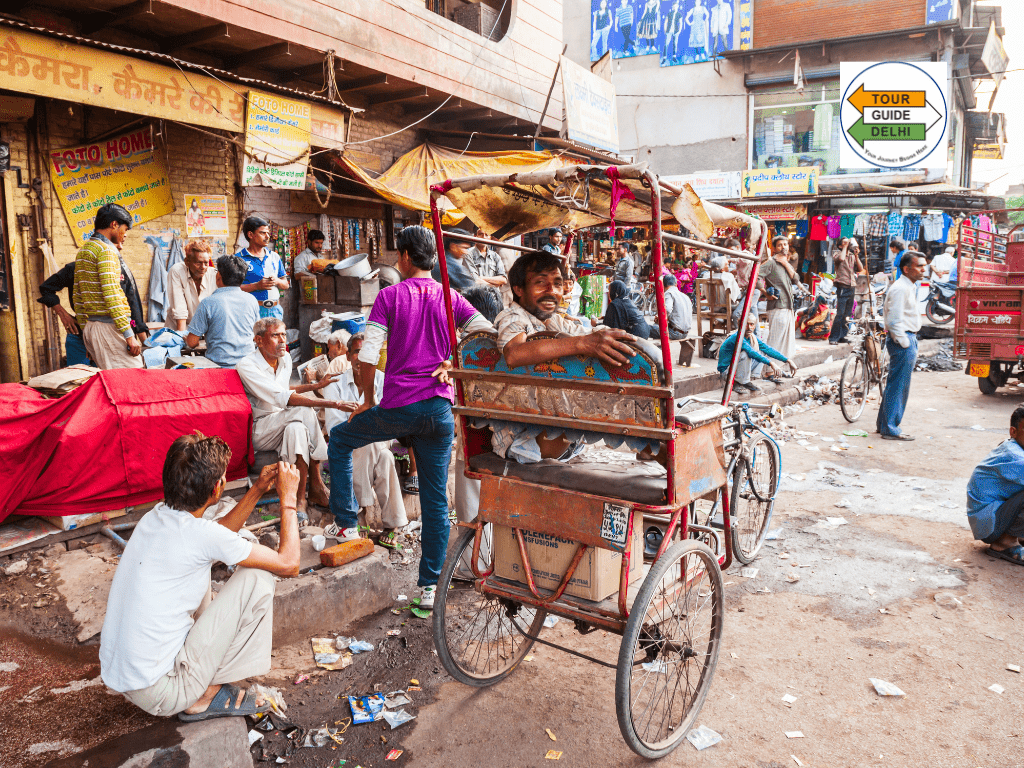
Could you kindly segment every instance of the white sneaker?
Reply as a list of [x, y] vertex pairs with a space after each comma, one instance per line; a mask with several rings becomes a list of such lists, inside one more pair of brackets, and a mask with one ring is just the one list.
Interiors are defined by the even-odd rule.
[[336, 523], [331, 523], [324, 531], [325, 538], [337, 540], [338, 543], [343, 543], [360, 539], [359, 527], [340, 529]]
[[420, 597], [419, 608], [426, 610], [432, 610], [435, 604], [436, 586], [425, 586], [420, 589]]

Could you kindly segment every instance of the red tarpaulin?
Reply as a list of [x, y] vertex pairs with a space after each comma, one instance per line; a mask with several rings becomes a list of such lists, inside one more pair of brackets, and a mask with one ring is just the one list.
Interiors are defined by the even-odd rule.
[[0, 385], [0, 521], [12, 514], [53, 516], [101, 512], [162, 499], [162, 470], [168, 447], [177, 437], [198, 430], [208, 436], [220, 436], [230, 445], [232, 456], [227, 473], [228, 481], [244, 477], [251, 457], [251, 408], [237, 373], [232, 370], [104, 370], [64, 397], [48, 400], [34, 390], [18, 384]]

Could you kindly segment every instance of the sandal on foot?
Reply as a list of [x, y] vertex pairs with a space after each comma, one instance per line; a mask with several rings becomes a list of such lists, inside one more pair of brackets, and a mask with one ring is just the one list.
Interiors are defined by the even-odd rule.
[[412, 476], [406, 476], [401, 479], [401, 487], [403, 492], [411, 494], [419, 494], [419, 486], [418, 475], [414, 475]]
[[398, 533], [395, 529], [382, 533], [377, 542], [379, 546], [397, 551], [402, 550], [398, 540]]
[[220, 688], [205, 711], [193, 714], [178, 713], [179, 720], [186, 722], [195, 722], [220, 717], [252, 715], [269, 711], [270, 706], [265, 703], [259, 706], [256, 705], [257, 695], [252, 688], [247, 689], [244, 698], [239, 705], [235, 706], [240, 689], [230, 684], [224, 684]]
[[1018, 565], [1024, 565], [1024, 546], [1020, 545], [1016, 545], [1003, 550], [998, 550], [994, 549], [990, 546], [986, 551], [989, 556], [1005, 560]]

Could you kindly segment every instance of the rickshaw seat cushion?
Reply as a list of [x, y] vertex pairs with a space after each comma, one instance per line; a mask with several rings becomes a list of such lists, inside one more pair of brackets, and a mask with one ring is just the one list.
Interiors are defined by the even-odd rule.
[[732, 413], [733, 408], [728, 406], [717, 405], [713, 405], [690, 412], [676, 414], [676, 421], [691, 428], [696, 428], [712, 422], [720, 420]]
[[652, 462], [639, 462], [608, 463], [577, 460], [571, 463], [548, 459], [536, 463], [524, 464], [502, 458], [493, 452], [486, 452], [470, 457], [469, 464], [471, 469], [480, 473], [507, 477], [548, 487], [653, 506], [665, 505], [667, 496], [667, 477], [663, 468]]

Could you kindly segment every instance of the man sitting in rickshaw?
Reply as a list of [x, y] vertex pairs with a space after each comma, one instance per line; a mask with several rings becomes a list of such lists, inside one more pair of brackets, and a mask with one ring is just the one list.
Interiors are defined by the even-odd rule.
[[[578, 321], [558, 311], [564, 295], [566, 276], [564, 261], [552, 254], [544, 251], [527, 252], [514, 263], [507, 276], [514, 296], [514, 302], [497, 316], [497, 344], [509, 368], [543, 363], [563, 356], [578, 355], [597, 358], [605, 364], [616, 367], [626, 365], [636, 352], [624, 341], [633, 341], [634, 337], [622, 330], [603, 328], [591, 330]], [[523, 463], [531, 463], [550, 458], [567, 460], [580, 452], [585, 442], [593, 442], [601, 437], [589, 440], [587, 435], [571, 441], [562, 433], [549, 438], [543, 427], [507, 422], [490, 422], [494, 432], [493, 447], [497, 455]], [[558, 333], [558, 338], [528, 340], [527, 336], [541, 331]]]

